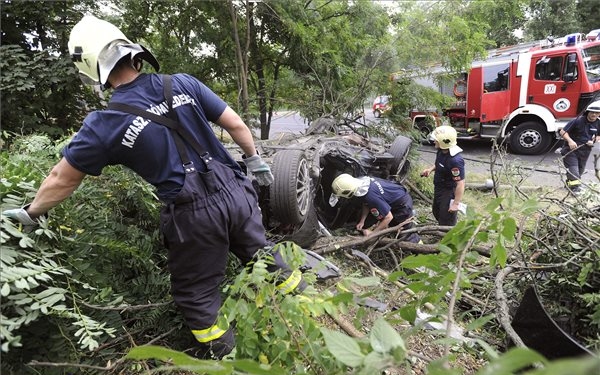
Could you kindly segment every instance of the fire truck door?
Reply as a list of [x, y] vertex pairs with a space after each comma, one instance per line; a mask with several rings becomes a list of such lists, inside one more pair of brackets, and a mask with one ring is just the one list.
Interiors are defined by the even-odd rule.
[[495, 121], [501, 121], [510, 111], [510, 63], [502, 63], [495, 65], [483, 66], [483, 89], [481, 103], [481, 114], [480, 118], [482, 123], [487, 123]]
[[545, 56], [538, 58], [533, 58], [531, 62], [531, 79], [528, 80], [529, 84], [527, 91], [527, 103], [540, 105], [553, 112], [556, 118], [574, 117], [577, 116], [577, 108], [582, 80], [579, 78], [576, 54], [572, 53], [567, 55]]

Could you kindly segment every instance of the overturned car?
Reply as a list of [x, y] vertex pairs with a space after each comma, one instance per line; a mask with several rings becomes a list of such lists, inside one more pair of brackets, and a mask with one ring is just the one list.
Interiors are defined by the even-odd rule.
[[[274, 181], [269, 187], [257, 187], [265, 227], [278, 240], [291, 240], [304, 247], [312, 246], [322, 231], [339, 228], [355, 223], [360, 207], [355, 207], [346, 200], [340, 200], [333, 208], [329, 203], [332, 182], [340, 173], [348, 173], [358, 177], [367, 175], [379, 177], [401, 182], [406, 176], [410, 164], [408, 158], [412, 140], [404, 136], [397, 136], [390, 145], [370, 138], [364, 125], [354, 120], [346, 120], [339, 124], [335, 119], [321, 118], [312, 123], [304, 134], [281, 133], [276, 138], [255, 142], [263, 159], [271, 165]], [[245, 168], [240, 155], [238, 159], [242, 168]]]

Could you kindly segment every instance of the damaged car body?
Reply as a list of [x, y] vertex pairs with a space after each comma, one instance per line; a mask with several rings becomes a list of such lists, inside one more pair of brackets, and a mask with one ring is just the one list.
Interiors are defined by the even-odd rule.
[[[312, 122], [304, 134], [281, 133], [272, 139], [256, 141], [257, 148], [263, 159], [270, 164], [275, 181], [268, 187], [260, 187], [255, 183], [266, 229], [279, 241], [291, 240], [303, 247], [312, 246], [322, 231], [341, 228], [354, 223], [360, 210], [342, 198], [333, 208], [329, 203], [332, 182], [340, 173], [348, 173], [358, 177], [367, 175], [401, 182], [406, 176], [410, 165], [408, 157], [412, 142], [410, 138], [400, 135], [390, 144], [369, 138], [365, 125], [353, 120], [346, 120], [339, 122], [331, 118], [321, 118]], [[242, 167], [241, 155], [234, 155]]]

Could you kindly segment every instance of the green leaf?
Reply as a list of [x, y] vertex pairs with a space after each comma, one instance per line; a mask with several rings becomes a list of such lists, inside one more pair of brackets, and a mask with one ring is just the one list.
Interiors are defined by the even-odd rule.
[[231, 365], [224, 362], [220, 362], [207, 360], [200, 360], [187, 355], [187, 354], [177, 351], [158, 346], [148, 345], [150, 346], [140, 346], [132, 348], [126, 356], [125, 358], [137, 360], [157, 359], [158, 360], [171, 363], [177, 366], [186, 366], [186, 368], [193, 368], [196, 370], [200, 370], [214, 374], [227, 374], [231, 373]]
[[365, 277], [361, 278], [347, 277], [346, 279], [352, 282], [357, 285], [365, 287], [376, 286], [380, 285], [380, 279], [377, 277]]
[[10, 287], [9, 283], [4, 283], [1, 290], [0, 291], [0, 295], [3, 297], [5, 297], [9, 295], [10, 293]]
[[515, 219], [511, 217], [507, 217], [503, 222], [503, 226], [502, 233], [506, 238], [510, 239], [514, 237], [516, 233], [517, 229], [517, 227]]
[[356, 341], [350, 337], [342, 333], [324, 328], [321, 328], [321, 333], [323, 334], [327, 348], [334, 356], [337, 360], [350, 367], [357, 367], [361, 365], [365, 357]]
[[415, 256], [409, 256], [403, 259], [401, 263], [403, 267], [407, 268], [414, 269], [421, 267], [426, 267], [433, 264], [434, 265], [436, 264], [436, 260], [432, 257], [428, 255], [417, 255]]
[[493, 359], [498, 358], [499, 355], [497, 351], [491, 345], [484, 341], [479, 339], [475, 339], [476, 343], [482, 347], [485, 351], [488, 356], [488, 357]]
[[248, 359], [243, 360], [238, 360], [232, 361], [233, 367], [238, 370], [244, 371], [246, 373], [254, 375], [272, 375], [279, 374], [283, 375], [287, 373], [282, 368], [269, 365], [266, 365], [255, 362]]
[[499, 197], [501, 198], [496, 198], [491, 200], [485, 207], [486, 211], [491, 212], [496, 211], [504, 198]]
[[525, 214], [530, 214], [534, 212], [538, 209], [539, 204], [538, 203], [535, 199], [529, 199], [524, 202], [523, 203], [521, 207], [521, 212]]
[[465, 328], [470, 331], [472, 331], [480, 328], [486, 324], [486, 323], [495, 318], [495, 314], [490, 314], [476, 319], [469, 323]]
[[384, 318], [379, 318], [374, 324], [369, 336], [371, 346], [375, 352], [386, 353], [397, 347], [405, 348], [404, 342], [402, 338], [390, 324]]
[[547, 361], [542, 355], [530, 349], [524, 348], [513, 348], [493, 361], [488, 365], [476, 373], [478, 375], [512, 375], [517, 371], [539, 362], [546, 363]]
[[588, 356], [586, 357], [571, 359], [563, 359], [551, 362], [542, 369], [526, 372], [525, 375], [594, 375], [600, 373], [600, 357], [594, 356]]
[[411, 305], [405, 305], [400, 308], [399, 311], [401, 317], [412, 324], [414, 324], [415, 321], [417, 316], [417, 310], [415, 306]]

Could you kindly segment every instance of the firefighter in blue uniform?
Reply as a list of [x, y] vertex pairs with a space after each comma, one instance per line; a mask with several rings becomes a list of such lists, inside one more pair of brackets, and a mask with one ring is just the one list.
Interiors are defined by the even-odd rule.
[[[366, 236], [370, 236], [371, 234], [399, 224], [413, 216], [413, 200], [407, 190], [401, 185], [388, 180], [368, 176], [356, 178], [348, 174], [339, 174], [332, 183], [332, 195], [330, 201], [331, 206], [336, 206], [339, 197], [356, 200], [361, 203], [361, 216], [355, 228]], [[369, 214], [376, 220], [375, 226], [371, 229], [364, 228]], [[418, 233], [410, 233], [406, 241], [419, 243], [420, 239]], [[402, 228], [406, 229], [412, 228], [415, 224], [411, 221]]]
[[439, 225], [454, 226], [457, 221], [457, 213], [464, 193], [465, 185], [465, 165], [464, 160], [460, 154], [462, 150], [457, 144], [457, 130], [450, 126], [444, 125], [438, 127], [432, 132], [431, 137], [434, 142], [435, 148], [438, 149], [434, 165], [429, 168], [424, 169], [421, 174], [422, 177], [427, 177], [434, 172], [434, 198], [432, 206], [432, 212]]
[[570, 121], [560, 132], [561, 136], [565, 140], [565, 144], [561, 150], [564, 165], [567, 170], [567, 179], [566, 183], [567, 187], [572, 193], [576, 194], [581, 191], [581, 177], [585, 170], [585, 166], [591, 153], [592, 147], [595, 142], [600, 142], [600, 101], [593, 101], [586, 109], [584, 114]]
[[[260, 185], [269, 185], [273, 179], [270, 169], [257, 154], [251, 132], [244, 122], [228, 105], [201, 82], [187, 74], [174, 74], [169, 80], [172, 90], [165, 90], [165, 76], [140, 73], [143, 59], [158, 70], [159, 65], [154, 56], [141, 45], [132, 43], [115, 25], [87, 15], [73, 28], [68, 45], [70, 54], [84, 82], [114, 89], [110, 102], [121, 103], [142, 108], [142, 116], [112, 109], [90, 112], [76, 135], [63, 151], [63, 157], [44, 181], [31, 204], [20, 209], [7, 210], [4, 214], [26, 225], [36, 225], [36, 219], [71, 195], [86, 175], [99, 175], [105, 166], [119, 164], [129, 168], [156, 187], [158, 196], [164, 204], [160, 216], [160, 226], [168, 252], [168, 264], [174, 301], [182, 313], [198, 344], [196, 356], [204, 358], [220, 358], [229, 353], [234, 345], [233, 328], [217, 326], [217, 315], [221, 305], [220, 284], [224, 279], [229, 249], [245, 264], [252, 261], [258, 250], [273, 246], [266, 238], [256, 194], [251, 182], [215, 135], [209, 122], [213, 122], [226, 130], [244, 152], [247, 171], [252, 174]], [[290, 270], [278, 253], [273, 253], [274, 261], [269, 270], [276, 272], [277, 287], [284, 293], [305, 288], [300, 272]], [[170, 115], [187, 136], [183, 136], [143, 115], [150, 112], [156, 115]], [[199, 155], [193, 145], [204, 151]]]

